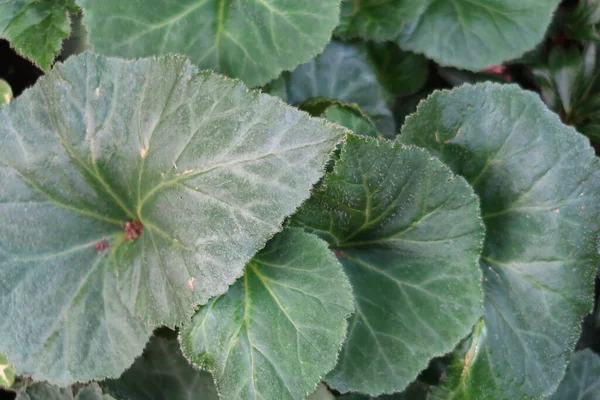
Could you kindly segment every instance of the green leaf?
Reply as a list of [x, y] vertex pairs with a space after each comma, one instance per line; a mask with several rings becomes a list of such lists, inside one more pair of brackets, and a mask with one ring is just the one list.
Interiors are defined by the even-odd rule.
[[199, 366], [212, 372], [222, 399], [303, 399], [314, 390], [321, 376], [333, 368], [346, 333], [346, 318], [352, 311], [351, 288], [339, 264], [323, 242], [316, 237], [295, 229], [288, 229], [277, 235], [247, 264], [244, 276], [223, 295], [212, 300], [195, 315], [191, 323], [183, 328], [180, 338], [184, 354]]
[[290, 104], [297, 105], [311, 99], [321, 97], [340, 101], [347, 104], [356, 104], [376, 125], [385, 134], [393, 138], [396, 132], [393, 116], [389, 107], [394, 102], [394, 97], [379, 80], [377, 70], [370, 57], [366, 46], [362, 44], [347, 44], [337, 41], [332, 41], [321, 54], [309, 62], [300, 66], [290, 73], [284, 73], [278, 81], [271, 83], [268, 92], [282, 98]]
[[42, 69], [46, 71], [50, 69], [54, 59], [60, 52], [63, 40], [69, 36], [70, 28], [69, 10], [74, 7], [73, 0], [47, 0], [43, 1], [21, 0], [0, 0], [0, 37], [9, 40], [11, 45], [20, 54], [29, 59]]
[[395, 40], [401, 48], [423, 54], [441, 64], [471, 70], [478, 70], [516, 58], [534, 47], [542, 40], [560, 0], [400, 0], [344, 0], [341, 26], [335, 32], [348, 36], [377, 40]]
[[15, 380], [15, 372], [14, 368], [10, 363], [5, 355], [0, 353], [0, 387], [10, 388], [13, 384]]
[[481, 265], [484, 275], [485, 307], [485, 325], [478, 340], [479, 354], [460, 374], [464, 379], [449, 379], [456, 383], [453, 399], [505, 399], [538, 398], [552, 394], [562, 376], [571, 350], [575, 345], [583, 316], [590, 311], [593, 277], [600, 260], [597, 245], [600, 215], [597, 205], [600, 200], [600, 163], [586, 138], [560, 122], [559, 118], [545, 107], [537, 94], [522, 91], [518, 86], [488, 83], [435, 93], [419, 106], [418, 112], [407, 119], [399, 141], [425, 147], [469, 181], [481, 200], [483, 217], [487, 230]]
[[567, 11], [564, 17], [563, 26], [566, 36], [573, 39], [585, 41], [588, 40], [600, 41], [600, 36], [597, 29], [597, 26], [600, 22], [600, 2], [597, 0], [579, 0], [574, 8]]
[[349, 39], [350, 38], [360, 37], [378, 41], [390, 40], [394, 38], [394, 33], [398, 32], [401, 23], [409, 20], [417, 16], [422, 6], [431, 0], [342, 0], [340, 23], [334, 33], [338, 36]]
[[336, 104], [326, 109], [322, 116], [328, 120], [343, 126], [351, 130], [358, 135], [372, 137], [383, 137], [376, 127], [366, 116], [362, 114], [360, 110], [347, 106]]
[[327, 377], [327, 382], [341, 392], [356, 391], [373, 395], [402, 391], [427, 365], [430, 359], [448, 352], [469, 332], [482, 311], [481, 273], [477, 265], [483, 234], [477, 198], [463, 179], [455, 176], [436, 159], [423, 150], [389, 142], [350, 135], [332, 174], [328, 174], [291, 222], [317, 234], [327, 240], [341, 262], [353, 286], [355, 314], [350, 321], [349, 332], [337, 366]]
[[114, 400], [110, 395], [104, 394], [98, 383], [92, 383], [83, 387], [77, 386], [63, 388], [49, 384], [45, 382], [36, 382], [27, 384], [18, 390], [16, 400]]
[[600, 375], [600, 357], [590, 349], [586, 349], [575, 353], [571, 356], [570, 364], [567, 368], [565, 375], [556, 392], [549, 398], [552, 400], [562, 400], [566, 399], [573, 400], [597, 400], [600, 396], [600, 383], [598, 379]]
[[4, 105], [12, 100], [13, 96], [12, 90], [10, 86], [5, 80], [1, 79], [0, 80], [0, 106]]
[[210, 400], [220, 400], [217, 391], [210, 373], [196, 369], [183, 357], [179, 344], [176, 339], [170, 339], [154, 336], [148, 344], [144, 352], [120, 378], [108, 380], [102, 383], [103, 388], [117, 399], [140, 400], [191, 400], [195, 399]]
[[377, 68], [378, 73], [380, 80], [390, 92], [397, 96], [408, 96], [416, 93], [424, 87], [428, 76], [428, 62], [426, 58], [421, 55], [401, 50], [396, 44], [391, 42], [381, 43], [376, 43], [372, 42], [367, 44], [371, 59]]
[[114, 0], [76, 0], [84, 9], [84, 22], [89, 30], [91, 42], [97, 52], [130, 58], [171, 53], [185, 54], [202, 69], [210, 69], [242, 80], [250, 86], [262, 85], [275, 78], [284, 70], [290, 70], [321, 52], [329, 40], [339, 18], [339, 0], [306, 0], [300, 1], [278, 0], [259, 0], [255, 1], [239, 0], [154, 0], [142, 2]]
[[211, 73], [198, 74], [186, 58], [174, 57], [128, 61], [84, 54], [56, 67], [34, 87], [0, 109], [0, 251], [0, 304], [6, 323], [0, 325], [0, 351], [6, 353], [20, 373], [63, 385], [75, 381], [118, 376], [140, 354], [153, 328], [158, 325], [178, 326], [193, 314], [195, 306], [224, 291], [242, 274], [245, 263], [279, 230], [283, 220], [309, 196], [311, 186], [320, 179], [326, 160], [346, 130], [282, 104], [280, 100], [248, 89], [239, 83]]

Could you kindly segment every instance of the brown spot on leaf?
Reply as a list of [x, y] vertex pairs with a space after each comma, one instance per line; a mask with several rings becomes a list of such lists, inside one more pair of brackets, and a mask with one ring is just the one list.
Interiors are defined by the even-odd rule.
[[104, 238], [102, 239], [96, 243], [95, 248], [96, 252], [99, 253], [109, 248], [110, 247], [110, 243], [107, 238]]
[[338, 249], [333, 249], [333, 251], [336, 257], [339, 258], [343, 257], [344, 254], [343, 251], [342, 251]]
[[143, 230], [143, 225], [141, 222], [137, 221], [130, 221], [125, 224], [124, 230], [125, 232], [125, 239], [127, 240], [131, 240], [139, 237], [141, 234]]

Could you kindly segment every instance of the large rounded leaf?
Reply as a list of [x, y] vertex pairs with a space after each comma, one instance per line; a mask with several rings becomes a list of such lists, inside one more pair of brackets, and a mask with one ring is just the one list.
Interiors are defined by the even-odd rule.
[[560, 122], [558, 117], [547, 109], [536, 94], [522, 91], [519, 87], [494, 84], [482, 84], [475, 86], [464, 86], [449, 92], [437, 92], [419, 106], [417, 113], [408, 119], [399, 140], [427, 148], [470, 182], [481, 199], [483, 218], [487, 228], [481, 266], [484, 273], [485, 307], [485, 325], [478, 342], [478, 356], [471, 355], [466, 367], [459, 371], [463, 379], [449, 379], [457, 384], [454, 399], [499, 399], [538, 398], [552, 393], [563, 375], [570, 353], [577, 339], [582, 318], [591, 309], [593, 276], [600, 261], [597, 245], [600, 217], [600, 162], [586, 138]]
[[389, 136], [394, 136], [396, 132], [393, 118], [390, 107], [394, 100], [393, 96], [379, 80], [376, 67], [369, 55], [366, 45], [358, 44], [347, 44], [337, 41], [331, 41], [322, 53], [309, 62], [301, 65], [292, 72], [283, 74], [281, 78], [271, 85], [270, 93], [281, 97], [290, 104], [297, 105], [310, 99], [321, 97], [337, 100], [349, 104], [355, 103], [368, 116], [372, 119], [381, 131]]
[[349, 0], [344, 0], [342, 6], [343, 12], [340, 26], [335, 32], [347, 36], [378, 40], [394, 40], [404, 49], [424, 54], [442, 65], [449, 65], [472, 70], [477, 70], [518, 57], [532, 48], [542, 40], [560, 0], [364, 0], [360, 2]]
[[192, 316], [195, 306], [224, 291], [242, 273], [244, 264], [279, 230], [281, 222], [308, 196], [312, 184], [320, 178], [326, 160], [345, 130], [284, 105], [279, 99], [248, 90], [245, 86], [220, 76], [209, 74], [195, 75], [197, 69], [181, 57], [125, 61], [84, 54], [58, 67], [18, 99], [0, 108], [0, 309], [4, 310], [0, 331], [0, 350], [6, 353], [19, 372], [63, 384], [79, 380], [119, 375], [141, 351], [154, 325], [177, 325]]
[[84, 21], [90, 32], [90, 40], [96, 52], [127, 57], [136, 57], [177, 53], [188, 55], [192, 61], [203, 69], [211, 69], [229, 76], [239, 78], [252, 87], [261, 85], [276, 77], [282, 70], [290, 70], [322, 51], [339, 19], [339, 0], [158, 0], [136, 1], [108, 0], [77, 0], [84, 9]]
[[117, 399], [138, 400], [220, 400], [210, 372], [199, 370], [190, 364], [183, 356], [177, 339], [154, 336], [147, 345], [143, 353], [126, 372], [117, 379], [113, 379], [102, 382], [102, 388]]
[[200, 310], [189, 325], [182, 330], [181, 339], [184, 352], [192, 361], [213, 373], [220, 394], [224, 400], [251, 399], [303, 399], [315, 389], [321, 376], [333, 368], [346, 333], [346, 317], [353, 311], [350, 285], [339, 264], [324, 242], [314, 236], [298, 230], [290, 229], [279, 234], [247, 264], [244, 276], [225, 294], [214, 299]]
[[342, 392], [357, 391], [373, 395], [401, 391], [426, 367], [430, 359], [450, 351], [470, 330], [482, 311], [481, 274], [477, 265], [483, 234], [478, 202], [469, 185], [424, 150], [375, 139], [350, 136], [334, 169], [294, 217], [292, 223], [318, 234], [329, 242], [341, 262], [353, 286], [355, 313], [351, 320], [348, 335], [337, 366], [327, 377], [328, 383]]
[[60, 53], [63, 39], [67, 38], [71, 30], [70, 24], [69, 11], [75, 11], [74, 0], [35, 1], [27, 0], [0, 0], [0, 38], [8, 39], [12, 47], [16, 49], [21, 55], [31, 60], [43, 70], [49, 70], [54, 59]]

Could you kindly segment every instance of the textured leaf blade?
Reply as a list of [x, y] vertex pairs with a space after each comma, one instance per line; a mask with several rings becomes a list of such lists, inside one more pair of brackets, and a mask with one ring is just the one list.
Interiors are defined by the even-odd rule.
[[303, 399], [314, 390], [322, 375], [334, 367], [346, 330], [346, 317], [352, 312], [351, 290], [347, 279], [335, 258], [320, 239], [299, 230], [290, 229], [278, 234], [247, 265], [245, 275], [223, 295], [211, 301], [199, 311], [190, 324], [182, 329], [181, 340], [184, 353], [195, 363], [212, 371], [222, 399]]
[[55, 57], [59, 54], [62, 46], [62, 41], [67, 38], [70, 32], [70, 21], [68, 13], [73, 6], [73, 0], [32, 1], [28, 0], [0, 0], [0, 37], [9, 40], [12, 47], [23, 56], [31, 60], [43, 70], [49, 70]]
[[293, 218], [292, 223], [317, 234], [329, 242], [341, 262], [353, 286], [355, 314], [350, 321], [349, 332], [337, 366], [327, 377], [328, 383], [341, 392], [356, 391], [375, 395], [401, 391], [424, 369], [431, 358], [449, 351], [469, 332], [482, 311], [481, 275], [477, 263], [483, 235], [477, 198], [463, 179], [455, 176], [437, 160], [423, 150], [379, 140], [350, 136], [334, 169]]
[[322, 51], [339, 19], [339, 0], [306, 0], [302, 1], [274, 0], [247, 1], [243, 0], [153, 0], [142, 3], [138, 2], [78, 0], [84, 10], [84, 21], [90, 32], [90, 40], [95, 50], [106, 54], [131, 58], [176, 53], [185, 54], [202, 69], [208, 69], [241, 79], [250, 86], [262, 85], [275, 78], [284, 70], [290, 70]]
[[551, 394], [562, 377], [569, 354], [576, 341], [583, 316], [590, 311], [593, 277], [600, 259], [597, 249], [599, 214], [597, 204], [600, 197], [600, 164], [586, 138], [561, 123], [556, 115], [550, 112], [535, 94], [521, 91], [518, 87], [493, 84], [461, 87], [450, 92], [437, 92], [419, 106], [417, 114], [408, 118], [399, 140], [427, 148], [470, 182], [481, 199], [483, 216], [487, 229], [481, 265], [484, 273], [485, 308], [485, 337], [481, 342], [481, 356], [462, 374], [473, 374], [456, 398], [537, 398]]
[[369, 0], [358, 2], [350, 0], [345, 0], [341, 8], [346, 11], [346, 15], [342, 14], [341, 26], [335, 31], [348, 36], [377, 40], [392, 40], [397, 42], [401, 48], [423, 54], [441, 64], [471, 70], [481, 70], [489, 66], [499, 64], [505, 61], [517, 58], [527, 51], [532, 49], [542, 40], [560, 0], [406, 0], [402, 1], [386, 0]]
[[147, 345], [143, 353], [126, 372], [117, 379], [113, 379], [102, 382], [102, 386], [106, 392], [110, 393], [117, 399], [142, 400], [167, 400], [171, 399], [184, 400], [200, 399], [205, 400], [220, 400], [217, 391], [210, 373], [196, 369], [183, 357], [178, 341], [174, 338], [166, 338], [154, 336]]
[[585, 349], [572, 355], [564, 377], [557, 390], [549, 399], [554, 400], [571, 399], [576, 400], [592, 400], [600, 398], [600, 382], [597, 380], [600, 375], [600, 357], [590, 349]]
[[0, 349], [6, 353], [20, 373], [60, 383], [119, 375], [141, 351], [154, 325], [178, 325], [193, 314], [194, 306], [223, 291], [241, 274], [245, 263], [280, 229], [280, 224], [309, 194], [312, 184], [320, 178], [325, 161], [346, 130], [283, 105], [278, 99], [251, 91], [237, 82], [212, 74], [201, 74], [183, 57], [126, 61], [85, 54], [57, 67], [18, 99], [0, 108], [0, 185], [0, 305], [8, 322], [0, 327]]
[[276, 82], [272, 83], [269, 92], [282, 98], [290, 104], [297, 105], [311, 99], [321, 97], [340, 101], [347, 104], [356, 104], [377, 126], [383, 133], [389, 136], [394, 136], [396, 132], [393, 117], [389, 107], [394, 102], [394, 97], [379, 80], [376, 67], [369, 55], [365, 45], [357, 44], [347, 44], [337, 41], [331, 41], [323, 52], [307, 63], [301, 65], [290, 73], [284, 73]]

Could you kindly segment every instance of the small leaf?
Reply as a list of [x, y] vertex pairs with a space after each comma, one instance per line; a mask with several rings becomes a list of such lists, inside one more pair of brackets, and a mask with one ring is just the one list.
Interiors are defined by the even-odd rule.
[[1, 106], [11, 101], [13, 96], [12, 90], [10, 86], [5, 80], [1, 79], [0, 80], [0, 106]]
[[223, 295], [212, 300], [198, 312], [190, 324], [184, 327], [181, 334], [183, 353], [196, 364], [212, 371], [222, 399], [303, 399], [314, 390], [321, 376], [333, 368], [346, 333], [346, 318], [352, 311], [351, 288], [339, 264], [323, 242], [316, 237], [290, 228], [277, 235], [247, 264], [244, 276]]
[[523, 91], [516, 85], [487, 84], [467, 85], [450, 91], [436, 92], [420, 105], [417, 113], [408, 118], [399, 141], [425, 147], [470, 182], [481, 200], [483, 217], [487, 230], [481, 264], [484, 274], [485, 308], [485, 333], [480, 340], [480, 356], [459, 373], [468, 379], [449, 378], [449, 382], [464, 382], [451, 388], [456, 394], [450, 399], [498, 399], [537, 398], [550, 395], [558, 385], [578, 336], [582, 319], [591, 310], [593, 278], [600, 260], [597, 244], [600, 216], [600, 162], [586, 138], [560, 122], [559, 118], [545, 107], [537, 94]]
[[353, 286], [355, 314], [350, 321], [349, 332], [336, 367], [326, 378], [329, 385], [342, 392], [355, 391], [376, 395], [401, 391], [425, 368], [431, 358], [448, 352], [469, 332], [482, 311], [481, 273], [477, 263], [483, 237], [477, 198], [463, 179], [455, 176], [443, 165], [424, 150], [379, 140], [350, 135], [343, 149], [341, 158], [292, 220], [292, 224], [303, 227], [327, 240], [343, 266]]
[[268, 92], [282, 98], [290, 104], [297, 105], [311, 99], [321, 97], [336, 100], [348, 104], [356, 104], [376, 125], [385, 134], [393, 138], [396, 132], [393, 117], [389, 107], [394, 102], [394, 97], [378, 79], [377, 70], [368, 53], [366, 46], [361, 44], [347, 44], [337, 41], [331, 41], [322, 53], [309, 62], [300, 66], [290, 73], [284, 73], [279, 80], [271, 83]]
[[10, 388], [13, 384], [15, 380], [15, 372], [14, 368], [10, 363], [5, 355], [0, 353], [0, 387]]
[[309, 196], [311, 186], [320, 179], [326, 160], [347, 130], [289, 107], [277, 99], [248, 89], [240, 83], [214, 74], [200, 73], [183, 57], [173, 57], [127, 61], [88, 54], [69, 58], [14, 101], [0, 108], [0, 219], [0, 308], [9, 324], [0, 325], [0, 350], [6, 353], [18, 372], [63, 385], [76, 381], [119, 376], [139, 353], [156, 325], [177, 326], [191, 317], [196, 306], [223, 292], [241, 275], [245, 264], [280, 229], [282, 221]]
[[560, 0], [501, 0], [364, 0], [360, 2], [351, 0], [343, 0], [341, 26], [335, 30], [344, 36], [358, 37], [380, 41], [387, 40], [395, 40], [402, 49], [422, 53], [440, 64], [476, 71], [520, 56], [537, 45], [542, 40]]
[[589, 349], [586, 349], [575, 353], [571, 357], [570, 363], [567, 369], [565, 375], [556, 392], [549, 398], [552, 400], [597, 400], [600, 396], [600, 385], [598, 378], [600, 375], [600, 356]]
[[111, 393], [116, 399], [141, 400], [191, 400], [195, 399], [208, 400], [220, 400], [217, 391], [210, 373], [196, 369], [183, 357], [179, 344], [176, 339], [170, 339], [154, 336], [147, 345], [143, 353], [125, 373], [119, 379], [113, 379], [102, 382], [102, 386], [106, 392]]
[[343, 126], [351, 130], [358, 135], [372, 137], [383, 137], [376, 127], [366, 116], [361, 113], [361, 111], [351, 107], [343, 105], [334, 105], [327, 108], [322, 115], [323, 118]]
[[178, 53], [186, 55], [202, 69], [208, 69], [241, 79], [250, 86], [262, 85], [275, 78], [284, 70], [290, 70], [321, 52], [329, 40], [339, 18], [339, 0], [262, 0], [258, 1], [238, 0], [147, 0], [143, 2], [115, 0], [77, 0], [84, 10], [84, 22], [90, 31], [90, 40], [96, 52], [129, 58]]
[[42, 69], [46, 71], [50, 69], [54, 59], [60, 52], [63, 40], [69, 36], [70, 28], [69, 10], [74, 7], [73, 0], [34, 1], [28, 0], [1, 0], [0, 5], [0, 37], [9, 40], [12, 47], [16, 49], [18, 53], [32, 61]]

